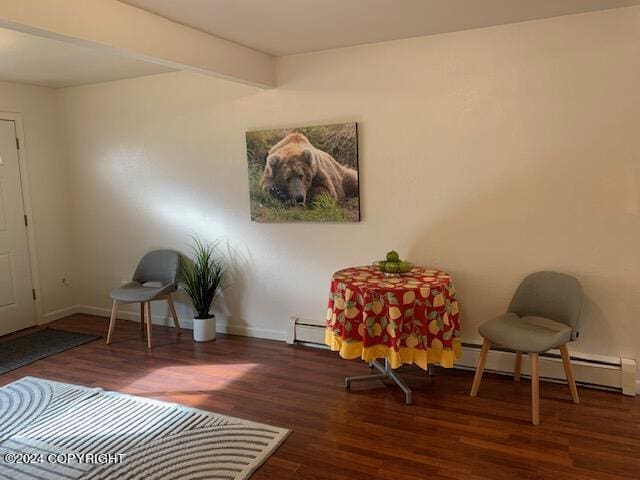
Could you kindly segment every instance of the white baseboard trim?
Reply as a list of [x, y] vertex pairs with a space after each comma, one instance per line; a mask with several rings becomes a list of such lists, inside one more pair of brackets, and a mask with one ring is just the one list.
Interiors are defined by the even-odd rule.
[[265, 339], [280, 341], [285, 341], [286, 337], [285, 332], [253, 326], [253, 325], [231, 322], [227, 319], [217, 319], [216, 331], [220, 333], [234, 335]]
[[[586, 386], [593, 386], [619, 390], [626, 395], [640, 394], [640, 382], [637, 378], [638, 370], [635, 360], [579, 353], [571, 358], [576, 381]], [[219, 333], [282, 341], [292, 344], [296, 343], [324, 348], [324, 325], [314, 320], [310, 320], [295, 316], [291, 316], [285, 332], [235, 322], [231, 323], [226, 319], [218, 318], [216, 328]], [[544, 380], [566, 382], [562, 361], [557, 351], [551, 351], [549, 356], [540, 356], [540, 375]], [[86, 305], [77, 305], [43, 314], [41, 325], [61, 318], [78, 313], [106, 317], [110, 316], [110, 309]], [[491, 350], [487, 359], [486, 370], [505, 375], [512, 375], [515, 362], [515, 353], [506, 351]], [[467, 345], [463, 346], [463, 358], [454, 364], [456, 368], [475, 370], [481, 345]], [[123, 309], [118, 312], [118, 318], [139, 322], [139, 312]], [[152, 315], [153, 325], [170, 326], [174, 325], [172, 319], [166, 315]], [[529, 358], [525, 355], [522, 364], [522, 375], [527, 377], [530, 373]], [[193, 320], [189, 318], [179, 318], [182, 328], [193, 329]]]
[[[637, 380], [637, 368], [635, 360], [579, 353], [572, 355], [572, 365], [576, 381], [583, 385], [618, 390], [627, 395], [635, 395], [640, 392], [640, 380]], [[316, 320], [306, 319], [293, 315], [289, 320], [287, 343], [301, 343], [312, 346], [324, 346], [324, 324]], [[540, 377], [548, 381], [561, 382], [567, 382], [562, 361], [558, 350], [553, 350], [540, 356]], [[486, 371], [507, 375], [513, 375], [515, 363], [515, 352], [492, 349], [489, 353], [486, 364]], [[463, 349], [463, 357], [454, 364], [456, 368], [475, 370], [480, 352], [480, 345], [464, 344]], [[530, 365], [528, 355], [523, 355], [521, 374], [525, 377], [530, 375]]]
[[[217, 318], [216, 329], [218, 333], [259, 338], [272, 340], [285, 341], [285, 333], [280, 331], [262, 328], [246, 324], [231, 322], [224, 318]], [[86, 305], [78, 305], [73, 307], [73, 312], [68, 314], [78, 313], [105, 317], [109, 317], [111, 313], [111, 309]], [[133, 311], [124, 307], [118, 311], [118, 318], [138, 322], [140, 321], [139, 310]], [[152, 314], [152, 323], [155, 325], [168, 326], [173, 326], [173, 320], [167, 315], [162, 315]], [[193, 329], [193, 319], [180, 317], [179, 320], [181, 327], [187, 329]], [[66, 316], [62, 314], [59, 318]]]
[[[111, 309], [86, 305], [78, 305], [78, 313], [106, 317], [110, 317], [111, 313]], [[137, 322], [140, 322], [140, 315], [139, 310], [132, 311], [124, 307], [119, 309], [117, 318]], [[152, 324], [163, 326], [170, 326], [174, 323], [165, 315], [152, 314]], [[193, 329], [192, 319], [187, 319], [179, 318], [180, 326], [187, 329]]]
[[40, 325], [48, 323], [74, 314], [79, 313], [78, 310], [79, 306], [77, 305], [72, 306], [50, 312], [43, 315], [41, 320], [39, 323]]
[[[636, 379], [635, 361], [631, 361], [634, 367], [623, 371], [622, 362], [629, 360], [611, 358], [610, 363], [596, 362], [589, 359], [572, 356], [571, 361], [576, 382], [583, 385], [617, 390], [626, 395], [636, 395], [636, 389], [628, 386], [629, 378], [634, 386]], [[559, 353], [552, 351], [540, 355], [540, 377], [550, 381], [565, 383], [566, 379], [563, 365]], [[515, 364], [515, 353], [510, 351], [490, 350], [486, 364], [486, 371], [512, 376]], [[480, 345], [464, 345], [463, 350], [463, 357], [454, 364], [458, 368], [475, 370], [480, 351]], [[527, 355], [523, 355], [522, 362], [522, 377], [530, 377], [530, 363]]]

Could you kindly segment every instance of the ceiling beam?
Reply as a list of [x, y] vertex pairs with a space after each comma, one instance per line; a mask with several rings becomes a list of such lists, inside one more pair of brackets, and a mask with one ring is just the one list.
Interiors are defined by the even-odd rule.
[[176, 23], [159, 16], [115, 0], [0, 0], [0, 27], [21, 31], [48, 38], [106, 49], [123, 55], [176, 69], [193, 71], [264, 88], [275, 87], [275, 60], [272, 56]]

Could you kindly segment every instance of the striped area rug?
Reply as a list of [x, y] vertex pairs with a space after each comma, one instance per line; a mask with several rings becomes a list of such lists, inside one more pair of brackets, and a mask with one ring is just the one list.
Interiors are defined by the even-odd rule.
[[288, 430], [173, 404], [99, 389], [61, 383], [30, 377], [26, 377], [0, 388], [0, 479], [20, 480], [27, 479], [193, 479], [216, 479], [235, 480], [248, 478], [275, 450], [289, 434]]

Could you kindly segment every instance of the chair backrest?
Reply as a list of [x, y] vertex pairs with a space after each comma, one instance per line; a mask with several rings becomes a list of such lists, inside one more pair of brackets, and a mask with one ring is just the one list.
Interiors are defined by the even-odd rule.
[[170, 250], [154, 250], [144, 255], [140, 261], [134, 274], [133, 280], [141, 283], [152, 282], [161, 282], [164, 284], [175, 284], [179, 268], [180, 258], [177, 252]]
[[522, 317], [528, 315], [544, 317], [563, 323], [572, 329], [571, 340], [575, 340], [579, 334], [579, 323], [583, 300], [583, 290], [578, 280], [569, 275], [550, 271], [542, 271], [529, 274], [519, 286], [512, 299], [508, 310]]

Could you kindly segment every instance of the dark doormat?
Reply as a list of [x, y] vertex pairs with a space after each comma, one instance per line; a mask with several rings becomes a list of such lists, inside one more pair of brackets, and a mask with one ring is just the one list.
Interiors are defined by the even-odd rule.
[[96, 335], [84, 334], [52, 329], [47, 328], [33, 333], [20, 336], [4, 341], [0, 341], [0, 374], [8, 372], [29, 364], [36, 361], [97, 339], [102, 337]]

